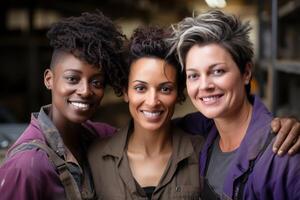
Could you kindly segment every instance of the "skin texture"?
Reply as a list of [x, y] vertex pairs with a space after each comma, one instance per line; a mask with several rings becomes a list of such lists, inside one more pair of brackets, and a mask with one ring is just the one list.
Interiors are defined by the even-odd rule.
[[[196, 45], [191, 48], [187, 55], [186, 69], [187, 77], [187, 85], [188, 93], [193, 103], [199, 111], [201, 111], [207, 118], [221, 118], [233, 116], [240, 108], [249, 103], [246, 97], [246, 93], [244, 89], [244, 84], [249, 83], [251, 72], [241, 75], [240, 71], [228, 52], [216, 44], [201, 46]], [[206, 59], [198, 59], [202, 57]]]
[[300, 131], [300, 124], [296, 119], [292, 118], [274, 118], [271, 124], [273, 132], [278, 134], [277, 135], [273, 147], [273, 152], [278, 154], [280, 156], [284, 155], [288, 150], [288, 155], [293, 155], [298, 152], [299, 152], [300, 148], [300, 139], [299, 135]]
[[[158, 131], [164, 128], [169, 122], [173, 114], [177, 98], [176, 75], [176, 71], [170, 65], [166, 65], [165, 72], [164, 71], [165, 62], [163, 60], [155, 58], [140, 58], [132, 64], [129, 79], [128, 91], [125, 95], [125, 100], [129, 102], [129, 106], [130, 112], [135, 122], [136, 128], [140, 127], [144, 129]], [[148, 114], [150, 111], [152, 115]]]
[[[90, 65], [79, 60], [71, 54], [67, 54], [66, 56], [62, 57], [53, 70], [46, 70], [45, 75], [45, 83], [48, 89], [52, 89], [52, 99], [53, 105], [52, 114], [57, 123], [61, 122], [68, 123], [82, 123], [92, 116], [98, 107], [102, 99], [104, 92], [103, 84], [104, 82], [104, 77], [98, 69]], [[79, 102], [82, 105], [78, 105]]]
[[69, 149], [78, 161], [80, 161], [82, 154], [80, 151], [80, 139], [79, 134], [84, 133], [85, 129], [81, 128], [81, 123], [91, 118], [91, 117], [96, 111], [104, 95], [104, 78], [102, 73], [95, 67], [82, 61], [71, 54], [65, 52], [56, 63], [57, 63], [51, 70], [47, 69], [44, 74], [44, 82], [46, 86], [52, 92], [52, 107], [50, 112], [50, 116], [54, 124], [59, 131], [65, 144]]
[[[242, 74], [228, 52], [219, 45], [215, 44], [202, 45], [204, 46], [195, 45], [188, 51], [186, 64], [187, 84], [187, 91], [195, 107], [208, 118], [212, 118], [215, 122], [221, 136], [220, 143], [220, 148], [225, 152], [233, 151], [234, 149], [238, 148], [242, 140], [246, 133], [251, 117], [252, 106], [246, 97], [245, 84], [248, 84], [251, 76], [251, 71], [250, 66], [247, 66], [245, 72]], [[236, 128], [235, 124], [240, 124], [240, 126]]]
[[128, 148], [127, 153], [132, 173], [135, 178], [142, 187], [149, 186], [156, 186], [164, 172], [172, 152], [171, 138], [169, 132], [169, 124], [174, 111], [175, 105], [177, 101], [176, 70], [172, 66], [165, 63], [162, 59], [156, 58], [141, 58], [132, 63], [130, 70], [128, 87], [127, 91], [124, 95], [125, 101], [129, 102], [129, 109], [134, 121], [134, 130], [128, 141]]
[[[236, 84], [240, 86], [249, 82], [250, 78], [251, 70], [250, 71], [251, 66], [247, 66], [246, 73], [241, 75], [236, 65], [231, 59], [230, 55], [226, 51], [222, 51], [217, 46], [215, 51], [208, 46], [202, 48], [202, 51], [196, 44], [189, 52], [187, 56], [187, 90], [192, 101], [198, 110], [202, 110], [205, 106], [204, 114], [211, 118], [220, 117], [217, 113], [227, 113], [226, 110], [231, 108], [235, 114], [240, 109], [241, 105], [248, 104], [245, 98], [240, 98], [245, 96], [245, 89], [236, 87], [236, 91], [229, 91], [225, 88], [231, 88]], [[300, 124], [295, 118], [275, 118], [272, 122], [271, 126], [274, 133], [278, 134], [273, 145], [273, 151], [280, 156], [287, 152], [291, 155], [295, 154], [300, 148], [300, 141], [298, 136], [300, 131]], [[216, 108], [215, 105], [221, 102], [209, 103], [204, 103], [199, 97], [212, 95], [213, 94], [221, 94], [225, 100], [223, 106], [220, 103]], [[223, 76], [223, 70], [227, 70], [223, 63], [227, 63], [228, 66], [234, 66], [233, 71]], [[202, 66], [211, 67], [210, 70], [202, 71], [203, 76], [199, 76], [201, 72], [198, 67]], [[201, 60], [201, 63], [198, 63], [199, 53], [203, 55], [207, 60]], [[240, 137], [236, 142], [237, 147], [242, 137]], [[233, 72], [236, 74], [240, 74], [239, 76], [233, 76]], [[240, 92], [244, 95], [235, 95]], [[215, 60], [217, 55], [220, 60]], [[218, 128], [222, 131], [222, 126]], [[203, 61], [209, 62], [205, 64]], [[221, 68], [225, 67], [225, 69]]]

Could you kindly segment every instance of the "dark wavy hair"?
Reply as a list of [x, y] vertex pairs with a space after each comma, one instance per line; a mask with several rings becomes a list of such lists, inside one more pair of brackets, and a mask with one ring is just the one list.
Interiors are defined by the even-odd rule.
[[[81, 60], [86, 62], [104, 71], [106, 82], [112, 86], [116, 84], [119, 85], [118, 80], [119, 72], [118, 68], [121, 68], [124, 64], [124, 60], [122, 52], [122, 48], [124, 44], [125, 37], [120, 30], [110, 19], [105, 16], [98, 10], [93, 13], [84, 12], [79, 16], [66, 18], [52, 25], [47, 34], [47, 36], [50, 41], [50, 46], [54, 49], [51, 62], [51, 67], [53, 67], [55, 62], [55, 57], [62, 53], [70, 53]], [[119, 95], [116, 90], [116, 95]]]
[[126, 65], [123, 69], [125, 76], [121, 77], [122, 81], [122, 84], [118, 85], [115, 90], [122, 94], [124, 87], [128, 87], [128, 81], [130, 70], [131, 64], [135, 61], [141, 58], [146, 57], [150, 57], [159, 58], [165, 60], [169, 64], [175, 68], [177, 72], [177, 82], [178, 100], [181, 104], [185, 99], [184, 88], [185, 90], [185, 76], [183, 72], [175, 54], [168, 54], [170, 49], [170, 44], [167, 40], [171, 35], [171, 30], [156, 26], [149, 26], [147, 27], [139, 27], [135, 29], [128, 43], [125, 48], [124, 52], [126, 56]]

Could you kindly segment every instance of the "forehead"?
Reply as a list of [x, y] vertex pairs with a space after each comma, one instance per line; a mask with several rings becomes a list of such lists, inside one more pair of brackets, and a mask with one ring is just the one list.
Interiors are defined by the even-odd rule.
[[71, 70], [83, 72], [96, 73], [101, 73], [101, 70], [97, 67], [86, 62], [74, 56], [73, 54], [69, 53], [61, 53], [57, 55], [56, 54], [55, 59], [54, 65], [53, 67], [55, 72], [59, 73], [60, 72]]
[[233, 64], [234, 62], [229, 52], [224, 48], [220, 45], [216, 44], [208, 44], [206, 45], [195, 45], [188, 51], [186, 59], [186, 67], [187, 69], [191, 67], [198, 67], [210, 65], [218, 63], [222, 63]]
[[144, 79], [150, 81], [155, 81], [166, 80], [175, 82], [176, 80], [176, 70], [174, 66], [167, 63], [163, 59], [157, 58], [148, 57], [144, 57], [137, 60], [131, 64], [130, 69], [129, 79], [138, 79], [142, 80]]

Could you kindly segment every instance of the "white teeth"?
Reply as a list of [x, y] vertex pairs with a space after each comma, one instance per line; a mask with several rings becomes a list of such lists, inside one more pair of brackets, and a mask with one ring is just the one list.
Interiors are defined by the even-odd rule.
[[147, 111], [143, 111], [144, 115], [147, 117], [156, 117], [160, 115], [162, 113], [160, 111], [152, 112]]
[[214, 101], [220, 97], [217, 96], [211, 96], [207, 97], [203, 97], [202, 99], [205, 103], [206, 102]]
[[85, 110], [89, 108], [89, 104], [76, 102], [71, 102], [72, 105], [80, 109], [81, 109]]

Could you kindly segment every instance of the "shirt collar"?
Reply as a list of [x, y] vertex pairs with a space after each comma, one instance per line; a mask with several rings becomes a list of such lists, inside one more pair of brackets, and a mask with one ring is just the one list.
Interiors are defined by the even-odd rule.
[[37, 116], [37, 112], [33, 115], [36, 116], [43, 134], [45, 134], [44, 135], [49, 146], [60, 156], [65, 156], [65, 149], [62, 138], [61, 137], [57, 129], [54, 125], [52, 121], [49, 117], [48, 114], [50, 110], [51, 105], [48, 105], [41, 107], [40, 111]]
[[[176, 164], [185, 159], [191, 156], [194, 152], [194, 148], [191, 141], [190, 136], [189, 134], [178, 128], [174, 125], [171, 130], [172, 138], [172, 147], [173, 149], [172, 158], [176, 163]], [[127, 145], [127, 141], [129, 136], [131, 133], [133, 128], [133, 124], [132, 119], [129, 124], [124, 128], [118, 131], [108, 142], [104, 148], [104, 150], [102, 156], [106, 156], [109, 155], [115, 157], [116, 157], [120, 160], [123, 156]], [[195, 162], [197, 162], [197, 158], [196, 157]]]

